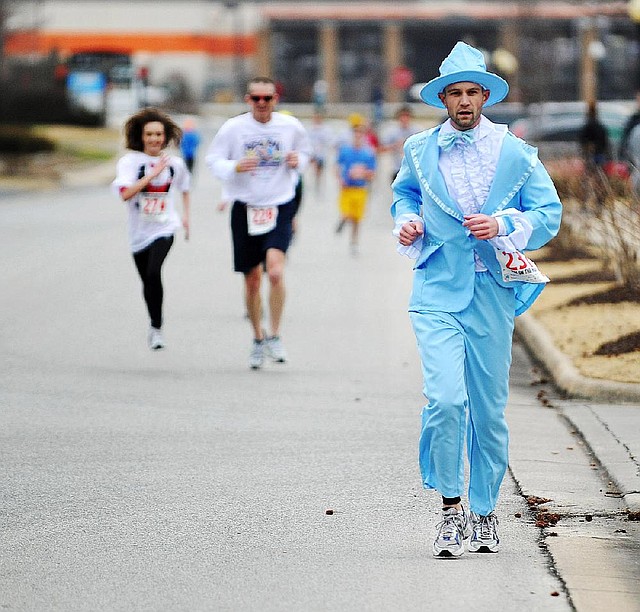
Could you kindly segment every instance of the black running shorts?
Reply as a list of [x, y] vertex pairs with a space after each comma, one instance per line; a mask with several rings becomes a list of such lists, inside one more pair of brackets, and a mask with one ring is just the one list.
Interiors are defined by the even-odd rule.
[[246, 204], [239, 201], [234, 201], [231, 213], [231, 227], [233, 243], [234, 263], [234, 271], [246, 274], [258, 265], [265, 262], [267, 249], [274, 248], [286, 253], [292, 238], [292, 223], [297, 207], [293, 200], [279, 206], [276, 227], [271, 231], [265, 234], [256, 236], [249, 236], [248, 231]]

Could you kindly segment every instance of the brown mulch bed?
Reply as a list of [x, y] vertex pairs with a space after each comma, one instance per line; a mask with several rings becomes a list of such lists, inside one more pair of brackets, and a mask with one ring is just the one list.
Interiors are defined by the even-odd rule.
[[614, 304], [624, 302], [640, 302], [640, 290], [622, 286], [617, 286], [605, 291], [588, 295], [581, 296], [573, 299], [566, 305], [573, 306], [584, 304]]
[[554, 284], [568, 284], [589, 283], [612, 282], [616, 280], [615, 274], [610, 269], [600, 269], [598, 270], [585, 272], [571, 276], [552, 279]]
[[562, 262], [571, 259], [593, 259], [594, 255], [593, 252], [586, 248], [575, 245], [570, 245], [566, 248], [558, 242], [552, 241], [540, 254], [535, 257], [535, 262]]
[[[615, 304], [625, 302], [640, 302], [640, 290], [622, 286], [616, 286], [605, 291], [578, 297], [568, 302], [567, 306], [573, 306], [585, 304], [589, 305], [600, 304]], [[613, 356], [636, 351], [640, 351], [640, 330], [604, 343], [594, 351], [594, 355]], [[587, 277], [584, 282], [589, 282], [591, 275], [578, 275]]]
[[[588, 247], [584, 247], [565, 239], [552, 241], [535, 257], [535, 261], [543, 263], [568, 262], [572, 260], [593, 260], [596, 265], [593, 270], [553, 279], [554, 285], [561, 284], [578, 284], [587, 285], [593, 283], [615, 283], [617, 279], [613, 271], [600, 260], [597, 253]], [[640, 288], [634, 288], [626, 287], [617, 284], [605, 290], [577, 297], [567, 302], [565, 306], [620, 304], [625, 302], [640, 303]], [[640, 351], [640, 320], [638, 330], [602, 344], [595, 350], [594, 355], [614, 357], [620, 355]]]
[[640, 331], [638, 331], [616, 339], [616, 340], [604, 343], [593, 353], [596, 355], [603, 355], [608, 356], [624, 354], [636, 351], [640, 351]]

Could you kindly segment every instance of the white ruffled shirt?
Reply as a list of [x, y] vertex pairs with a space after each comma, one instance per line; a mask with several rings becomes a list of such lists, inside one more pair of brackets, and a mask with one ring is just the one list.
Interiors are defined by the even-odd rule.
[[[507, 125], [495, 124], [482, 115], [480, 122], [472, 131], [474, 138], [472, 143], [460, 145], [456, 144], [448, 151], [441, 150], [438, 165], [449, 193], [464, 215], [479, 213], [486, 200], [495, 175], [503, 140], [508, 130]], [[488, 241], [496, 248], [512, 252], [525, 247], [532, 232], [532, 226], [521, 211], [512, 208], [494, 213], [499, 225], [498, 236]], [[411, 245], [405, 246], [398, 244], [397, 251], [413, 259], [418, 258], [422, 245], [422, 237]], [[410, 221], [423, 220], [413, 215], [405, 215], [397, 217], [393, 234], [397, 237], [403, 224]], [[478, 272], [487, 270], [485, 265], [476, 253], [475, 258], [475, 270]], [[456, 131], [448, 119], [439, 129], [444, 133]], [[501, 216], [509, 216], [513, 228], [508, 234], [507, 226]]]

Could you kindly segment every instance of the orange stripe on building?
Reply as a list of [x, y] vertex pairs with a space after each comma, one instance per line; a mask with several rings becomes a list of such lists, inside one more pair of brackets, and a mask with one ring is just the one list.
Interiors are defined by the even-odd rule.
[[6, 55], [45, 54], [56, 51], [63, 57], [75, 53], [98, 51], [106, 51], [131, 54], [137, 52], [160, 53], [201, 53], [224, 56], [239, 55], [249, 56], [255, 54], [257, 47], [257, 37], [253, 35], [208, 35], [184, 33], [159, 33], [155, 34], [143, 33], [57, 33], [42, 31], [22, 32], [7, 34], [5, 41], [5, 51]]

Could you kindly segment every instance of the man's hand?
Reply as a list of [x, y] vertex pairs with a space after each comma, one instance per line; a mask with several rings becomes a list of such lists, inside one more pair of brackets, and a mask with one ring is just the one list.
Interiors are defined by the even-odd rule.
[[423, 235], [424, 231], [423, 222], [416, 220], [414, 221], [410, 221], [403, 224], [400, 229], [399, 236], [399, 241], [401, 245], [408, 246], [414, 243], [417, 239]]
[[294, 151], [292, 151], [287, 153], [285, 159], [286, 163], [289, 168], [294, 169], [298, 167], [299, 163], [298, 152]]
[[465, 215], [464, 218], [463, 226], [469, 229], [472, 235], [479, 240], [487, 240], [493, 238], [498, 235], [499, 228], [497, 220], [491, 216], [483, 214], [474, 214], [470, 215]]
[[237, 161], [236, 168], [236, 172], [240, 173], [243, 172], [248, 172], [252, 171], [256, 169], [258, 165], [258, 159], [255, 157], [244, 157]]

